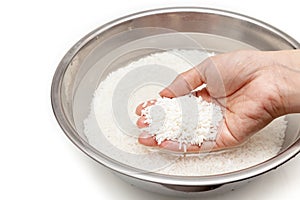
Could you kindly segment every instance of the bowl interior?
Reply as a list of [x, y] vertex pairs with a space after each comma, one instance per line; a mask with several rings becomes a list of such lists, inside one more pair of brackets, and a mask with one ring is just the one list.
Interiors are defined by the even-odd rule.
[[[197, 49], [209, 52], [221, 53], [231, 51], [243, 49], [274, 50], [292, 49], [299, 48], [299, 44], [281, 32], [265, 24], [242, 16], [237, 16], [231, 13], [221, 13], [204, 10], [200, 11], [160, 12], [153, 14], [147, 14], [127, 17], [111, 23], [96, 30], [78, 43], [80, 47], [73, 51], [74, 56], [66, 63], [61, 63], [65, 66], [65, 70], [62, 74], [59, 97], [61, 100], [61, 108], [64, 114], [65, 120], [72, 129], [76, 131], [71, 137], [75, 137], [79, 140], [85, 141], [87, 144], [91, 144], [84, 132], [84, 121], [89, 114], [93, 95], [100, 82], [111, 72], [123, 67], [126, 64], [130, 62], [152, 53], [165, 51], [173, 49]], [[285, 141], [281, 150], [282, 153], [299, 138], [299, 127], [300, 115], [289, 115], [285, 118], [288, 120], [288, 127], [286, 133]], [[94, 147], [98, 152], [108, 156], [118, 161], [123, 160], [122, 164], [129, 164], [128, 158], [124, 160], [124, 154], [120, 152], [112, 154], [110, 143], [103, 136], [99, 128], [95, 125], [94, 129], [99, 129], [99, 138], [95, 139], [103, 141], [102, 147]], [[169, 77], [170, 80], [175, 77]], [[135, 156], [131, 159], [137, 159]]]

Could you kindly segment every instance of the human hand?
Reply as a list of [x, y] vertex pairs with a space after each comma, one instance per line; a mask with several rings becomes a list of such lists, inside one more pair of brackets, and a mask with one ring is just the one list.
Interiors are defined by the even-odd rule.
[[[275, 52], [249, 51], [239, 51], [230, 53], [222, 54], [209, 58], [197, 66], [181, 74], [166, 88], [160, 92], [161, 96], [171, 98], [187, 94], [202, 84], [207, 84], [205, 89], [193, 93], [197, 96], [202, 96], [205, 100], [213, 102], [220, 105], [224, 110], [224, 119], [219, 127], [218, 134], [213, 149], [222, 149], [239, 145], [252, 135], [264, 127], [274, 119], [290, 112], [298, 112], [300, 105], [296, 103], [300, 96], [295, 89], [298, 84], [299, 87], [299, 71], [297, 72], [299, 64], [294, 52], [281, 51]], [[149, 146], [156, 146], [158, 145], [154, 137], [144, 133], [139, 138], [139, 143]], [[175, 141], [164, 141], [159, 146], [168, 150], [178, 151], [178, 143]], [[143, 128], [149, 124], [144, 123], [145, 118], [142, 115], [137, 122], [138, 127]], [[200, 146], [188, 144], [187, 151], [197, 151], [201, 150]], [[138, 105], [136, 113], [141, 116], [142, 106]], [[152, 103], [148, 102], [148, 106]]]

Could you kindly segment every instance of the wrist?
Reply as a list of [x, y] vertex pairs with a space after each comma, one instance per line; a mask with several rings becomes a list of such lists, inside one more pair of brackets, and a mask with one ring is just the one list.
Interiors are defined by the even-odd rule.
[[282, 99], [281, 104], [282, 102], [283, 114], [296, 113], [300, 113], [300, 50], [287, 50], [285, 51], [279, 51], [273, 52], [273, 57], [276, 64], [275, 64], [279, 72], [279, 76], [277, 85], [281, 89], [277, 92], [279, 92]]
[[285, 97], [287, 102], [285, 106], [286, 113], [284, 114], [293, 113], [300, 113], [300, 70], [298, 71], [289, 69], [290, 73], [290, 75], [287, 80], [288, 85], [285, 87], [287, 87], [287, 91]]

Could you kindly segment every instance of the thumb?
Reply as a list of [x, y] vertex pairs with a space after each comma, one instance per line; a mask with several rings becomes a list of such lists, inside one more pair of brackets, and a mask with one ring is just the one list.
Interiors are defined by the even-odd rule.
[[202, 68], [203, 69], [204, 67], [206, 62], [204, 60], [204, 62], [197, 66], [192, 68], [189, 70], [178, 75], [172, 83], [167, 87], [160, 92], [160, 96], [165, 97], [171, 98], [188, 94], [193, 90], [203, 84], [205, 81]]

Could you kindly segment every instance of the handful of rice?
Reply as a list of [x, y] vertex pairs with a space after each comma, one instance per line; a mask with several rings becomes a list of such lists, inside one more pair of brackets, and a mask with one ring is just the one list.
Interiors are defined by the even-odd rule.
[[141, 112], [145, 116], [146, 120], [143, 122], [149, 124], [149, 126], [141, 130], [147, 132], [151, 135], [154, 136], [159, 145], [165, 140], [178, 141], [180, 150], [183, 146], [184, 150], [187, 144], [197, 145], [201, 146], [204, 140], [216, 140], [218, 128], [220, 122], [223, 118], [221, 107], [213, 103], [207, 102], [200, 97], [196, 97], [192, 95], [186, 95], [180, 97], [169, 99], [171, 98], [158, 98], [156, 102], [152, 105], [144, 108]]

